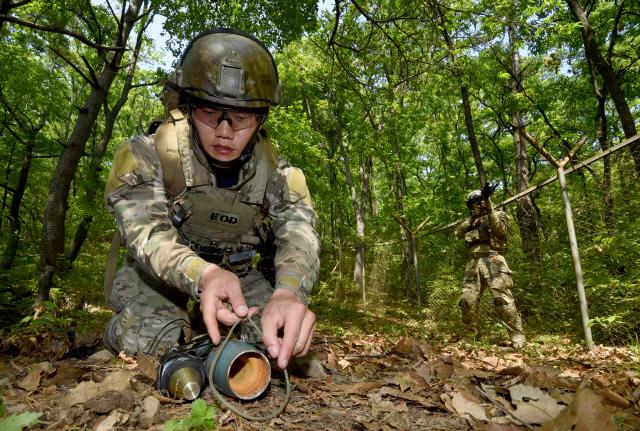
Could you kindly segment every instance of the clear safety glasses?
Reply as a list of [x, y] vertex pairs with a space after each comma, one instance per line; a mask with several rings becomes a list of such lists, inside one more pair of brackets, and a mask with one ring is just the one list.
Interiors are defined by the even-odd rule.
[[193, 116], [199, 121], [204, 123], [213, 128], [217, 128], [220, 123], [224, 120], [228, 122], [233, 131], [237, 131], [253, 127], [257, 125], [259, 121], [260, 114], [248, 111], [242, 111], [209, 107], [196, 107], [193, 112]]

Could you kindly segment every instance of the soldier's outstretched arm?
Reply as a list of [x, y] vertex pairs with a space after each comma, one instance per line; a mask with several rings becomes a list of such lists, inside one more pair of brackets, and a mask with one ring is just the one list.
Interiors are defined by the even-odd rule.
[[[275, 260], [276, 278], [275, 290], [270, 303], [266, 306], [262, 316], [263, 340], [271, 356], [278, 358], [278, 365], [283, 369], [291, 357], [307, 354], [313, 336], [315, 316], [307, 307], [308, 297], [319, 273], [319, 239], [315, 230], [316, 216], [303, 173], [299, 169], [286, 165], [281, 165], [271, 178], [266, 194], [271, 203], [270, 212], [276, 248]], [[278, 337], [278, 332], [281, 328], [283, 337]]]

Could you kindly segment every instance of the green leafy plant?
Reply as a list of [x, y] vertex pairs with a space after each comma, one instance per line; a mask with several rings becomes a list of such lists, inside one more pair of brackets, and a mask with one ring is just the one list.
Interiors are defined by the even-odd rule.
[[182, 419], [176, 420], [175, 419], [169, 420], [165, 423], [165, 431], [210, 431], [216, 429], [215, 415], [217, 410], [215, 406], [209, 405], [202, 399], [196, 399], [192, 404], [192, 409], [191, 416]]
[[604, 317], [597, 317], [590, 319], [589, 318], [588, 325], [589, 327], [593, 327], [595, 325], [600, 325], [605, 328], [609, 327], [610, 326], [616, 322], [618, 322], [621, 320], [620, 316], [616, 314], [617, 315], [613, 315]]
[[24, 413], [15, 414], [8, 416], [4, 418], [0, 419], [0, 429], [6, 431], [20, 431], [26, 427], [30, 427], [38, 422], [38, 418], [43, 414], [39, 412], [22, 412]]
[[42, 303], [43, 311], [37, 318], [32, 315], [28, 315], [21, 320], [19, 324], [30, 327], [34, 329], [41, 330], [44, 328], [49, 329], [57, 329], [66, 327], [71, 321], [71, 319], [57, 315], [57, 308], [55, 303], [51, 301], [43, 301]]

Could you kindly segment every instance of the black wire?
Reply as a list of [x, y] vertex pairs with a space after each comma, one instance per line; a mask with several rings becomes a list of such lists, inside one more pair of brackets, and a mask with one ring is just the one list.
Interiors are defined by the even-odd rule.
[[[174, 329], [178, 329], [182, 330], [186, 327], [191, 328], [190, 322], [183, 318], [177, 318], [165, 324], [158, 332], [151, 341], [151, 345], [150, 346], [145, 353], [149, 355], [155, 355], [157, 349], [159, 344], [162, 340], [170, 331]], [[185, 324], [182, 325], [175, 325], [176, 323], [181, 321]], [[169, 325], [174, 325], [176, 326], [169, 327]]]

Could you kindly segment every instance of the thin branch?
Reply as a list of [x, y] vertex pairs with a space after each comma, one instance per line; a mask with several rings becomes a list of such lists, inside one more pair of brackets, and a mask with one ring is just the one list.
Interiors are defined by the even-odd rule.
[[551, 123], [546, 113], [529, 95], [526, 90], [522, 82], [504, 62], [500, 59], [498, 54], [495, 50], [495, 47], [491, 47], [497, 61], [501, 64], [504, 69], [517, 84], [522, 91], [522, 93], [527, 99], [536, 109], [541, 115], [545, 124], [548, 126], [556, 137], [559, 138], [562, 143], [566, 143], [566, 139], [562, 137], [560, 133]]
[[131, 85], [132, 90], [133, 88], [148, 87], [158, 85], [160, 82], [160, 80], [155, 80], [157, 81], [149, 82], [145, 82], [134, 84]]
[[547, 150], [533, 137], [524, 129], [520, 129], [520, 132], [525, 139], [541, 154], [552, 164], [557, 168], [561, 167], [560, 162]]
[[380, 30], [392, 43], [396, 48], [398, 50], [398, 54], [404, 59], [405, 66], [408, 62], [408, 61], [404, 54], [404, 53], [397, 41], [388, 34], [386, 30], [363, 9], [355, 0], [351, 0], [351, 2], [365, 18]]
[[335, 43], [332, 47], [333, 52], [334, 50], [335, 58], [342, 69], [351, 79], [359, 84], [364, 87], [367, 87], [367, 84], [359, 80], [357, 76], [350, 71], [348, 70], [347, 66], [343, 64], [342, 60], [339, 55], [335, 48]]
[[334, 27], [331, 35], [327, 44], [328, 47], [331, 47], [333, 45], [335, 37], [336, 36], [339, 25], [340, 11], [340, 6], [339, 8], [340, 2], [342, 0], [335, 0], [335, 16]]
[[23, 138], [15, 131], [12, 128], [7, 121], [3, 121], [5, 127], [14, 138], [21, 143], [26, 146], [27, 144]]
[[90, 74], [91, 78], [92, 81], [90, 83], [94, 88], [99, 89], [100, 87], [100, 82], [96, 74], [94, 69], [89, 61], [84, 54], [81, 54], [80, 57], [88, 70]]
[[7, 184], [9, 183], [0, 183], [0, 187], [8, 191], [13, 194], [15, 194], [16, 190], [12, 187]]
[[[153, 13], [155, 14], [153, 8], [149, 8], [144, 12], [139, 15], [136, 19], [135, 22], [137, 22], [145, 18]], [[145, 29], [150, 25], [150, 22], [154, 19], [152, 18], [144, 25]]]
[[54, 48], [50, 46], [49, 48], [59, 57], [79, 74], [85, 81], [91, 85], [93, 85], [93, 83], [91, 79], [85, 75], [85, 73], [76, 65], [68, 59], [67, 58], [64, 54], [55, 48]]
[[616, 16], [614, 20], [609, 46], [607, 52], [607, 60], [610, 64], [612, 58], [614, 46], [617, 41], [618, 33], [617, 29], [621, 19], [625, 5], [625, 0], [622, 0], [619, 6]]
[[73, 38], [88, 46], [99, 50], [114, 51], [123, 51], [127, 49], [126, 47], [109, 46], [98, 44], [86, 38], [85, 36], [57, 26], [47, 26], [28, 21], [9, 15], [0, 14], [0, 20], [2, 20], [37, 30], [51, 33], [62, 34]]
[[[34, 159], [54, 159], [59, 157], [59, 155], [35, 155], [31, 157]], [[66, 148], [66, 146], [64, 146], [62, 147]]]
[[[115, 21], [119, 23], [119, 18], [114, 11], [110, 1], [108, 0], [106, 2], [107, 6]], [[123, 5], [124, 7], [124, 2]]]

